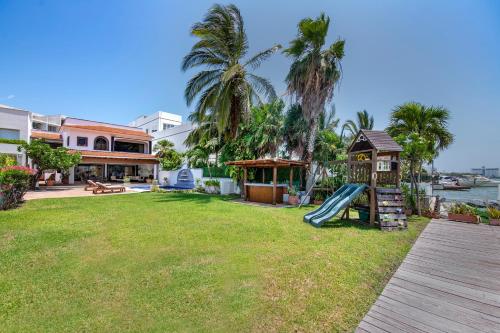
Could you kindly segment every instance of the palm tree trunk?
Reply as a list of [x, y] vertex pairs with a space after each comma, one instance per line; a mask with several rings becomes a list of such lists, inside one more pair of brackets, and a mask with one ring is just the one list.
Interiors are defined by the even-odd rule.
[[313, 170], [313, 164], [312, 164], [316, 138], [318, 128], [316, 119], [313, 116], [310, 122], [310, 130], [307, 147], [305, 159], [309, 162], [309, 172], [308, 177], [306, 183], [306, 191], [307, 191], [314, 186], [314, 178], [316, 173]]

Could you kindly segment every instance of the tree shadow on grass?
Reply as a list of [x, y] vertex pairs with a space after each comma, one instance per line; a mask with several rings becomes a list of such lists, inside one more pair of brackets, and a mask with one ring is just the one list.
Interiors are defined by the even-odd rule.
[[376, 227], [370, 225], [362, 222], [358, 220], [352, 220], [334, 219], [323, 224], [322, 228], [354, 228], [364, 230], [369, 230], [376, 229]]
[[223, 196], [215, 194], [193, 193], [169, 192], [171, 193], [162, 193], [162, 195], [158, 195], [154, 200], [156, 202], [190, 202], [204, 204], [212, 202], [222, 202], [234, 200], [235, 196], [229, 195], [225, 195]]

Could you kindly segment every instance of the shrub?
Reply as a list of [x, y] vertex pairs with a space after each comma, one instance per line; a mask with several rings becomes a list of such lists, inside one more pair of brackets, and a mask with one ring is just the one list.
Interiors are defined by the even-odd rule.
[[26, 143], [26, 141], [17, 139], [12, 139], [0, 138], [0, 143], [13, 144], [20, 145]]
[[37, 171], [27, 167], [19, 166], [8, 166], [0, 169], [0, 191], [1, 189], [0, 209], [5, 210], [17, 207], [22, 200], [30, 185], [31, 177], [36, 174]]
[[205, 181], [205, 186], [211, 186], [219, 188], [220, 186], [220, 181], [215, 179], [212, 179]]
[[449, 213], [455, 214], [466, 215], [476, 215], [476, 212], [474, 208], [466, 204], [462, 203], [456, 203], [451, 206], [449, 210]]
[[0, 168], [17, 165], [17, 162], [15, 158], [8, 154], [0, 154]]
[[288, 189], [288, 194], [291, 196], [297, 196], [297, 191], [295, 187], [294, 186], [290, 186]]
[[493, 207], [489, 207], [491, 208], [488, 208], [488, 217], [491, 219], [500, 219], [500, 209], [497, 209]]

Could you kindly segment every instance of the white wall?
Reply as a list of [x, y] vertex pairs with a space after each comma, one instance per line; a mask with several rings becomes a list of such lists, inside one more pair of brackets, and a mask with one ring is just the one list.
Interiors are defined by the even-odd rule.
[[179, 152], [185, 152], [187, 149], [184, 143], [187, 137], [194, 127], [192, 123], [188, 122], [178, 126], [169, 129], [156, 132], [152, 134], [154, 138], [153, 141], [153, 148], [155, 143], [161, 140], [168, 140], [174, 144], [174, 149]]
[[152, 134], [159, 131], [163, 130], [163, 124], [167, 124], [171, 125], [178, 126], [182, 124], [182, 116], [175, 114], [160, 111], [148, 115], [140, 116], [133, 121], [129, 123], [129, 126], [141, 128], [148, 131], [148, 133]]
[[[24, 140], [28, 142], [30, 141], [31, 123], [31, 116], [29, 111], [21, 110], [18, 109], [0, 106], [0, 128], [4, 129], [19, 130], [19, 139]], [[26, 164], [26, 158], [24, 153], [19, 153], [17, 150], [18, 145], [10, 144], [6, 144], [2, 143], [0, 146], [0, 153], [12, 154], [18, 156], [18, 160], [22, 165]]]

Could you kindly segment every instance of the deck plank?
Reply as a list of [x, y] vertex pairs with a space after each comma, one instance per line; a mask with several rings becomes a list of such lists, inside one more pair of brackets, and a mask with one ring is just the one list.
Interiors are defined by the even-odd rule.
[[366, 332], [500, 332], [500, 228], [486, 225], [475, 225], [435, 219], [430, 222], [417, 241], [380, 296], [360, 324], [357, 331]]

